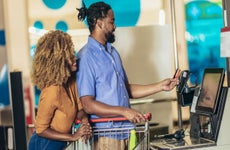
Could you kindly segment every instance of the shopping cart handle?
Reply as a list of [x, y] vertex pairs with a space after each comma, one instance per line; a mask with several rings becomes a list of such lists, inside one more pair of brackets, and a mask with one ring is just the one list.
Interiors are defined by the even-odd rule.
[[[110, 122], [123, 121], [127, 121], [128, 119], [124, 117], [118, 117], [114, 118], [102, 118], [90, 119], [89, 122], [92, 123], [108, 122]], [[152, 117], [151, 113], [146, 113], [145, 115], [144, 113], [144, 118], [149, 121], [153, 118]], [[79, 124], [81, 121], [77, 119], [75, 121], [76, 124]]]
[[151, 113], [148, 113], [144, 114], [145, 120], [146, 118], [149, 122], [152, 118], [152, 114]]

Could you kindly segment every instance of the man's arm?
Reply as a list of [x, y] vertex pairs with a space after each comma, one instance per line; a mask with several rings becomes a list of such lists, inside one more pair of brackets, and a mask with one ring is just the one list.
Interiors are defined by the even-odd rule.
[[108, 105], [95, 100], [96, 99], [92, 96], [84, 96], [80, 98], [84, 109], [86, 113], [90, 114], [94, 114], [101, 117], [115, 117], [122, 116], [126, 118], [130, 121], [134, 123], [138, 123], [144, 120], [145, 120], [144, 115], [139, 112], [133, 109], [124, 107], [114, 106]]
[[126, 84], [126, 86], [130, 96], [130, 98], [141, 98], [152, 95], [153, 94], [163, 91], [169, 91], [173, 89], [179, 82], [178, 78], [173, 78], [175, 79], [169, 78], [167, 79], [166, 79], [156, 83], [146, 85], [130, 84]]

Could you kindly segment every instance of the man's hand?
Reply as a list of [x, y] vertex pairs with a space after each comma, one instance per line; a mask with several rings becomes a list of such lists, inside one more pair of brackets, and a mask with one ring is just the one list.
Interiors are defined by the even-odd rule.
[[127, 108], [124, 113], [124, 117], [128, 119], [130, 122], [135, 123], [139, 123], [143, 121], [147, 121], [146, 120], [143, 114], [133, 109], [129, 108]]

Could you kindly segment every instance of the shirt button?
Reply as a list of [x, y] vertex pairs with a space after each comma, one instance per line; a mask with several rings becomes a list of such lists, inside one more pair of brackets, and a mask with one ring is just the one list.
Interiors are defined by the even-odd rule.
[[122, 84], [119, 85], [122, 87]]

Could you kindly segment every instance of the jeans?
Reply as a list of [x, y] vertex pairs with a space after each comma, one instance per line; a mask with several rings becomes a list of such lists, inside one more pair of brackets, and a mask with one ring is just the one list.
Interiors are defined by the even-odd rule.
[[32, 135], [28, 145], [28, 150], [62, 150], [67, 147], [67, 142], [62, 141], [58, 141], [45, 138], [39, 136], [34, 132]]

